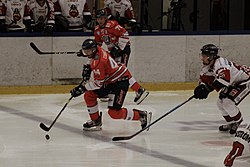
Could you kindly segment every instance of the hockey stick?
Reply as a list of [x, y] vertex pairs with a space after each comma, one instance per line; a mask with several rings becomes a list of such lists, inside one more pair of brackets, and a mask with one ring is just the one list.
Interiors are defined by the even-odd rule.
[[160, 117], [158, 119], [151, 123], [149, 125], [137, 132], [132, 135], [128, 136], [118, 137], [113, 137], [112, 140], [113, 141], [128, 140], [136, 136], [142, 132], [147, 129], [151, 126], [155, 124], [157, 122], [171, 113], [177, 109], [185, 104], [189, 101], [195, 97], [193, 96], [190, 97], [190, 98], [185, 101], [174, 108]]
[[52, 54], [77, 54], [77, 52], [44, 52], [39, 49], [33, 42], [30, 42], [30, 45], [34, 51], [35, 51], [39, 54], [41, 55]]
[[40, 128], [43, 129], [43, 130], [48, 132], [50, 130], [57, 120], [66, 107], [73, 97], [72, 95], [68, 100], [64, 106], [58, 114], [50, 126], [48, 128], [44, 123], [40, 123]]

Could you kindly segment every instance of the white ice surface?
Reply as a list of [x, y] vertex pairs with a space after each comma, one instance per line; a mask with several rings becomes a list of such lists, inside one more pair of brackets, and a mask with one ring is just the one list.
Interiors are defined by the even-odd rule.
[[[100, 109], [103, 113], [103, 130], [99, 132], [82, 132], [82, 124], [89, 119], [85, 104], [81, 96], [72, 100], [49, 132], [50, 140], [46, 141], [45, 137], [46, 133], [38, 127], [41, 122], [49, 126], [67, 101], [70, 96], [69, 94], [43, 95], [0, 95], [0, 167], [117, 167], [223, 167], [223, 161], [226, 155], [229, 151], [233, 136], [226, 133], [221, 133], [217, 130], [219, 125], [224, 122], [222, 117], [216, 106], [217, 93], [212, 93], [207, 100], [192, 100], [170, 114], [152, 126], [149, 132], [143, 132], [137, 136], [129, 140], [120, 142], [111, 142], [113, 136], [128, 136], [140, 130], [140, 126], [139, 122], [116, 120], [111, 119], [107, 113], [107, 103], [100, 102]], [[173, 91], [169, 92], [151, 92], [147, 99], [137, 106], [133, 103], [134, 95], [133, 91], [128, 93], [124, 106], [129, 107], [148, 110], [153, 112], [153, 121], [172, 109], [192, 96], [193, 91]], [[250, 111], [249, 96], [239, 105], [244, 117], [250, 117]]]

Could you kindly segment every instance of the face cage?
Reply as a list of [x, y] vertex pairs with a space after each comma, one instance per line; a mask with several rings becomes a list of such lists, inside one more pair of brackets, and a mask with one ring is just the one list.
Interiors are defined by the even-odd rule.
[[[85, 55], [90, 58], [92, 58], [96, 52], [96, 48], [91, 48], [89, 49], [82, 49], [83, 56], [84, 55]], [[90, 51], [91, 51], [91, 52], [90, 53]]]

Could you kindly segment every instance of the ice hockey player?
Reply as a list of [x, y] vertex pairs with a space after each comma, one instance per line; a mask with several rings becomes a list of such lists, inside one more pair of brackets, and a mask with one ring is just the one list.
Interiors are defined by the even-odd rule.
[[132, 26], [136, 24], [136, 21], [133, 8], [131, 3], [130, 0], [105, 0], [104, 3], [104, 9], [105, 9], [110, 20], [116, 20], [121, 26], [125, 28], [125, 25], [128, 24], [132, 25]]
[[109, 97], [108, 108], [109, 108], [108, 113], [113, 119], [119, 119], [141, 121], [141, 127], [145, 128], [149, 122], [148, 120], [151, 116], [150, 112], [133, 109], [123, 108], [123, 103], [129, 87], [129, 80], [132, 76], [128, 69], [122, 64], [117, 64], [107, 51], [98, 46], [94, 39], [86, 39], [82, 45], [82, 49], [83, 55], [85, 55], [90, 59], [90, 63], [91, 71], [93, 71], [94, 76], [93, 80], [94, 81], [90, 80], [84, 84], [81, 84], [70, 91], [72, 96], [75, 97], [79, 96], [84, 93], [84, 97], [91, 120], [83, 124], [83, 130], [101, 130], [102, 122], [102, 117], [99, 111], [98, 105], [97, 98], [102, 97], [106, 95]]
[[54, 4], [54, 8], [56, 19], [56, 25], [57, 31], [84, 31], [84, 27], [89, 28], [87, 29], [92, 29], [93, 20], [92, 19], [91, 13], [89, 9], [88, 4], [85, 0], [81, 0], [77, 1], [75, 0], [68, 1], [64, 0], [53, 0]]
[[[95, 38], [95, 40], [100, 47], [104, 42], [106, 44], [111, 55], [116, 62], [124, 64], [126, 67], [128, 64], [128, 62], [131, 51], [130, 44], [129, 35], [125, 28], [121, 26], [115, 21], [108, 20], [107, 17], [106, 11], [103, 9], [97, 11], [96, 16], [96, 17], [98, 24], [95, 28], [94, 34]], [[136, 92], [136, 96], [134, 100], [135, 103], [139, 104], [147, 97], [149, 93], [146, 89], [139, 85], [137, 81], [132, 77], [129, 81], [131, 89], [135, 91]]]
[[235, 134], [236, 131], [241, 122], [242, 122], [243, 118], [242, 114], [237, 105], [249, 94], [250, 90], [250, 68], [244, 65], [239, 65], [224, 58], [218, 55], [218, 48], [213, 44], [206, 44], [201, 49], [201, 59], [204, 65], [200, 73], [200, 80], [199, 85], [195, 88], [194, 93], [194, 97], [198, 99], [205, 99], [209, 96], [207, 95], [214, 90], [219, 91], [219, 98], [217, 102], [217, 105], [227, 123], [227, 124], [219, 126], [219, 131], [227, 131], [231, 134]]
[[227, 167], [249, 167], [250, 165], [250, 124], [249, 120], [247, 121], [244, 120], [238, 128], [235, 135], [235, 139], [232, 145], [232, 148], [228, 155], [226, 157], [224, 161], [224, 165]]

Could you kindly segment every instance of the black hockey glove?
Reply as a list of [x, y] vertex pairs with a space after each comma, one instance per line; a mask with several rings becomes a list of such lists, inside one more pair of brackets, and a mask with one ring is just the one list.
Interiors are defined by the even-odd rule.
[[84, 64], [83, 67], [82, 75], [83, 79], [84, 82], [85, 80], [85, 82], [89, 80], [91, 75], [91, 70], [92, 72], [90, 65], [91, 64]]
[[81, 95], [82, 94], [88, 90], [81, 84], [79, 85], [70, 91], [72, 97], [77, 97]]
[[82, 54], [82, 49], [81, 49], [77, 52], [77, 56], [80, 57], [85, 57], [83, 53]]
[[194, 91], [194, 98], [199, 99], [206, 99], [207, 98], [209, 93], [210, 93], [212, 89], [210, 89], [207, 85], [203, 84], [201, 84], [197, 86]]
[[110, 54], [113, 58], [114, 58], [122, 56], [122, 51], [117, 45], [113, 45], [115, 46], [111, 49]]

